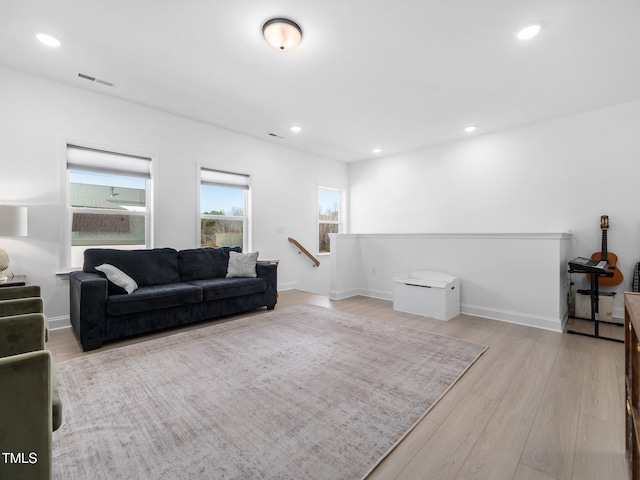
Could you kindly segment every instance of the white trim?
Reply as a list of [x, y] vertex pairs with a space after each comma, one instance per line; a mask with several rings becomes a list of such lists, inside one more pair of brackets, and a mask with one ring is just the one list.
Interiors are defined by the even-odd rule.
[[357, 296], [362, 296], [384, 300], [393, 301], [393, 293], [375, 290], [361, 289], [350, 289], [341, 291], [331, 290], [329, 293], [329, 298], [333, 300], [340, 300]]
[[555, 318], [533, 315], [524, 313], [466, 304], [460, 304], [460, 314], [464, 314], [516, 324], [528, 326], [543, 329], [560, 333], [563, 331], [563, 322]]
[[284, 291], [297, 289], [299, 286], [299, 282], [297, 281], [293, 281], [295, 282], [279, 283], [278, 282], [277, 289], [279, 291]]
[[48, 317], [47, 319], [48, 327], [50, 331], [68, 328], [71, 328], [70, 316], [68, 314], [67, 316], [53, 317]]

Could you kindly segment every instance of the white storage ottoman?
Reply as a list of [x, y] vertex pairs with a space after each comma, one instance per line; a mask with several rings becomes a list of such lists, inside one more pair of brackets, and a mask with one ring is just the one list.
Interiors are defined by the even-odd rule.
[[460, 282], [458, 278], [440, 272], [428, 271], [417, 271], [401, 277], [394, 278], [394, 296], [393, 309], [399, 311], [444, 320], [448, 320], [460, 315]]

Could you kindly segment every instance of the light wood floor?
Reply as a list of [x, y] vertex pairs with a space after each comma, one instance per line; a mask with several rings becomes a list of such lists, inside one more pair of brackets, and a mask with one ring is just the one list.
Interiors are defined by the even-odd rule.
[[[319, 305], [487, 345], [488, 349], [418, 425], [373, 472], [368, 478], [379, 480], [404, 479], [439, 479], [598, 480], [620, 480], [628, 478], [624, 447], [624, 344], [575, 335], [555, 333], [466, 315], [444, 322], [393, 311], [391, 302], [363, 297], [332, 301], [324, 297], [297, 291], [280, 292], [277, 309], [306, 303]], [[70, 329], [52, 331], [48, 345], [56, 362], [186, 330], [201, 328], [212, 323], [206, 322], [197, 325], [109, 344], [94, 352], [83, 353]], [[602, 326], [600, 334], [623, 339], [623, 328]], [[593, 332], [593, 323], [577, 321], [570, 329]], [[231, 321], [245, 314], [222, 320]]]

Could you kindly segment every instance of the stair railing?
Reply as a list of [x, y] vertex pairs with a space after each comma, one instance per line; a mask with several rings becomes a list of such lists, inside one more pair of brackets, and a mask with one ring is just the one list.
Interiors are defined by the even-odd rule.
[[290, 237], [289, 236], [288, 241], [294, 244], [299, 250], [298, 254], [304, 254], [314, 263], [313, 268], [317, 267], [320, 265], [320, 261], [315, 257], [296, 240]]

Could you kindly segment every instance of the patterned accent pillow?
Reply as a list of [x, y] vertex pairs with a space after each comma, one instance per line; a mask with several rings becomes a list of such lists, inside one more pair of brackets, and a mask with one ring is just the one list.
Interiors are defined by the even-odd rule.
[[123, 290], [128, 294], [130, 294], [138, 288], [137, 283], [125, 273], [113, 265], [107, 264], [103, 264], [95, 267], [95, 270], [103, 272], [109, 281]]
[[260, 252], [244, 253], [246, 254], [230, 251], [229, 256], [228, 268], [226, 276], [227, 278], [240, 277], [257, 277], [256, 270], [256, 265], [258, 254]]

